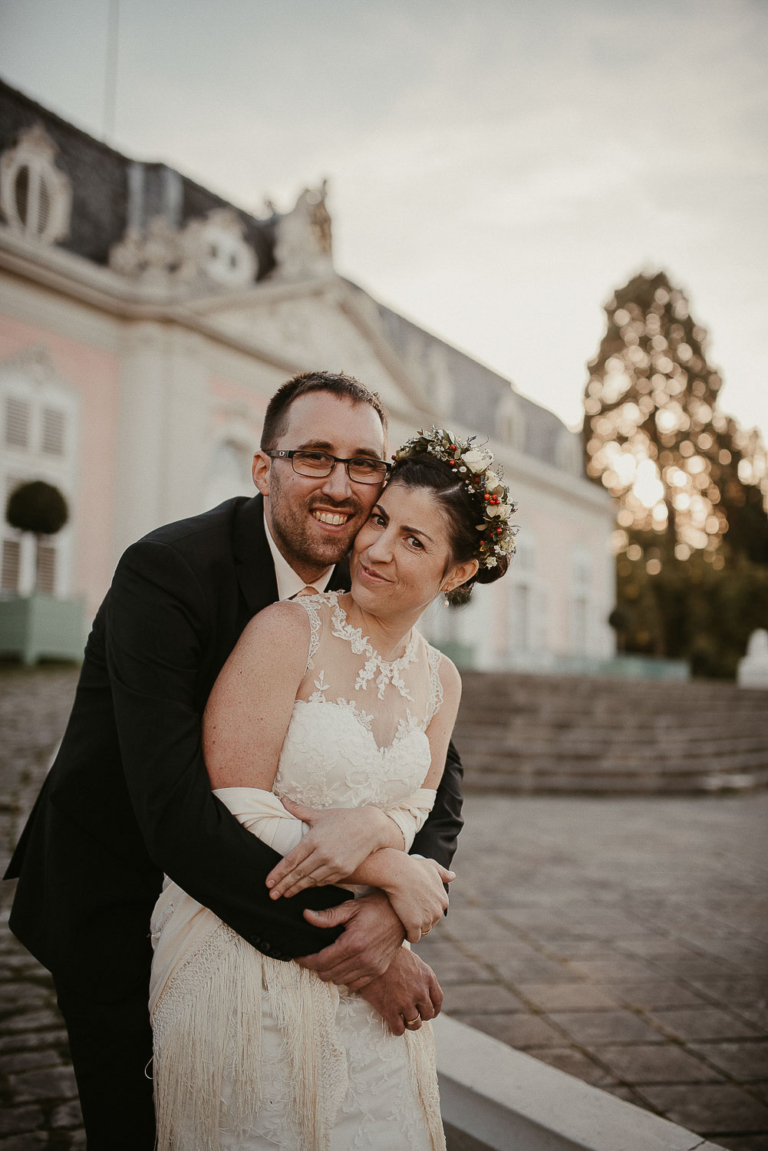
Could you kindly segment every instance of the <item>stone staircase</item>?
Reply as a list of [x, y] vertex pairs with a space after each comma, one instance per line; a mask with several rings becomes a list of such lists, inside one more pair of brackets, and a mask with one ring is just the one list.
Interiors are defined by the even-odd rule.
[[684, 794], [750, 790], [768, 784], [768, 690], [740, 688], [730, 683], [706, 681], [683, 683], [512, 673], [463, 672], [464, 691], [454, 737], [465, 767], [466, 789], [527, 793], [567, 793]]

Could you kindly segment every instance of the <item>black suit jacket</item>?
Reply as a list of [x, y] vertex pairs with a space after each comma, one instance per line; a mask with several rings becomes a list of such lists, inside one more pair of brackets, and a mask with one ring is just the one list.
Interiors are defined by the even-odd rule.
[[[125, 551], [90, 634], [71, 716], [58, 754], [23, 833], [5, 877], [20, 877], [9, 924], [14, 933], [63, 985], [97, 1000], [118, 999], [147, 981], [150, 961], [149, 919], [165, 873], [263, 953], [282, 959], [317, 952], [341, 932], [312, 927], [301, 917], [304, 907], [327, 908], [349, 898], [348, 892], [333, 886], [310, 889], [289, 900], [270, 901], [264, 879], [281, 857], [241, 826], [211, 791], [201, 751], [201, 717], [213, 683], [249, 619], [278, 598], [274, 567], [264, 528], [262, 496], [235, 498], [204, 514], [157, 529]], [[461, 764], [452, 746], [434, 810], [412, 848], [449, 866], [461, 826]], [[330, 587], [344, 587], [345, 566], [338, 565]]]

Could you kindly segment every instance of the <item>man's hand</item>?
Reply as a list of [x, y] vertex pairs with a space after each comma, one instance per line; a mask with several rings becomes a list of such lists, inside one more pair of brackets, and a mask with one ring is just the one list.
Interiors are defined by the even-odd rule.
[[304, 917], [314, 926], [326, 928], [346, 924], [343, 934], [332, 944], [316, 954], [298, 958], [297, 962], [304, 967], [315, 971], [323, 981], [346, 985], [356, 991], [383, 974], [400, 950], [405, 934], [404, 927], [393, 911], [386, 894], [375, 892], [324, 911], [304, 910]]
[[361, 991], [362, 996], [381, 1014], [392, 1032], [398, 1036], [404, 1034], [405, 1022], [419, 1018], [418, 1025], [414, 1024], [409, 1030], [419, 1030], [422, 1021], [434, 1018], [442, 1008], [443, 994], [432, 969], [407, 948], [401, 947], [385, 973], [365, 985]]
[[297, 804], [286, 797], [281, 801], [289, 812], [310, 826], [310, 830], [299, 843], [270, 873], [267, 880], [271, 898], [289, 897], [310, 886], [334, 884], [349, 877], [372, 852], [385, 847], [403, 847], [403, 836], [396, 823], [382, 810], [373, 807], [313, 809]]

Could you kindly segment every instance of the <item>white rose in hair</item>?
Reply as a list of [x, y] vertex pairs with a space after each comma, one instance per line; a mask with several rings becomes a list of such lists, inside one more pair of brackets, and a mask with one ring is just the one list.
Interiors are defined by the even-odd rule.
[[489, 504], [486, 508], [487, 515], [489, 516], [508, 519], [512, 510], [511, 505], [505, 504]]
[[489, 457], [484, 453], [476, 449], [471, 450], [463, 454], [460, 461], [467, 466], [471, 471], [478, 474], [487, 470], [491, 462]]

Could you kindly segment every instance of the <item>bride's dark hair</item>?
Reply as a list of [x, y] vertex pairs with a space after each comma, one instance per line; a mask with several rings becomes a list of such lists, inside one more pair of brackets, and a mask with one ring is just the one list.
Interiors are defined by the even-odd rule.
[[[431, 491], [438, 500], [449, 527], [451, 554], [451, 564], [461, 563], [478, 557], [479, 534], [477, 529], [478, 515], [477, 503], [447, 463], [428, 454], [419, 454], [397, 461], [391, 471], [388, 486], [399, 484], [407, 487]], [[446, 595], [446, 599], [452, 606], [468, 603], [474, 584], [490, 584], [505, 574], [509, 566], [509, 555], [498, 555], [496, 565], [490, 568], [481, 565], [475, 575]]]

